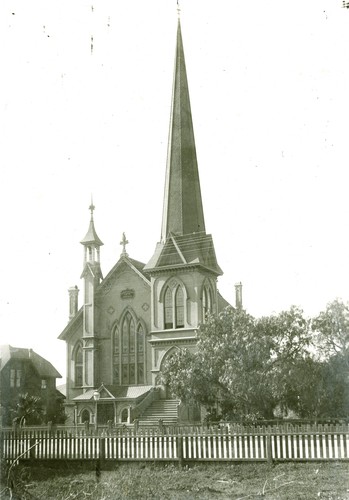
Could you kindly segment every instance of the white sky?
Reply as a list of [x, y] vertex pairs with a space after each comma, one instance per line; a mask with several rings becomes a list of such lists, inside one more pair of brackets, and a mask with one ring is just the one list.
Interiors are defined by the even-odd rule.
[[[121, 233], [127, 232], [129, 256], [147, 263], [160, 236], [177, 18], [175, 0], [83, 1], [79, 0], [0, 1], [0, 78], [1, 249], [0, 325], [1, 343], [33, 348], [65, 375], [65, 344], [56, 338], [68, 322], [68, 287], [81, 283], [83, 249], [79, 242], [88, 229], [90, 194], [94, 197], [96, 230], [102, 241], [102, 269], [105, 276], [119, 258]], [[181, 19], [207, 231], [213, 235], [218, 261], [225, 273], [219, 280], [219, 290], [233, 304], [235, 283], [242, 280], [244, 308], [256, 316], [277, 312], [294, 304], [303, 307], [307, 315], [315, 315], [337, 296], [349, 300], [348, 176], [349, 86], [349, 13], [340, 0], [214, 0], [181, 0]]]

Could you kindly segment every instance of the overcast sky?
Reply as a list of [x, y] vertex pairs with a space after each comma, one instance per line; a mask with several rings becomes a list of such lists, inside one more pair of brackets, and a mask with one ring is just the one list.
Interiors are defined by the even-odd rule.
[[[160, 236], [177, 19], [176, 0], [83, 1], [59, 0], [16, 1], [2, 0], [0, 6], [1, 192], [1, 276], [0, 299], [1, 342], [20, 347], [32, 347], [65, 375], [65, 343], [56, 339], [68, 320], [68, 288], [75, 284], [82, 288], [83, 247], [79, 243], [88, 229], [90, 196], [93, 192], [96, 231], [102, 240], [102, 270], [105, 276], [119, 258], [121, 233], [126, 232], [129, 256], [147, 263]], [[288, 308], [293, 304], [301, 306], [307, 315], [315, 315], [337, 296], [349, 301], [348, 173], [349, 101], [349, 9], [343, 9], [341, 0], [214, 0], [181, 0], [181, 20], [207, 232], [213, 235], [218, 261], [224, 272], [218, 287], [225, 298], [234, 304], [234, 283], [242, 281], [244, 307], [255, 316], [267, 315]]]

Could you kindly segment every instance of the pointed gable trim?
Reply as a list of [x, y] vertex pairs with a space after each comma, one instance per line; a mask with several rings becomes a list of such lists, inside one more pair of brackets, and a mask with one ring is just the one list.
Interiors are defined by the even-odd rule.
[[114, 283], [113, 276], [115, 276], [117, 272], [123, 264], [127, 266], [137, 275], [150, 287], [150, 280], [138, 269], [145, 265], [137, 261], [134, 261], [136, 265], [133, 264], [133, 259], [130, 259], [128, 256], [122, 255], [119, 260], [107, 275], [105, 279], [101, 282], [98, 288], [97, 293], [107, 292], [112, 284]]
[[72, 318], [64, 329], [58, 337], [59, 340], [66, 340], [69, 335], [71, 331], [76, 331], [79, 325], [79, 322], [82, 326], [83, 314], [83, 307], [81, 307], [76, 315]]

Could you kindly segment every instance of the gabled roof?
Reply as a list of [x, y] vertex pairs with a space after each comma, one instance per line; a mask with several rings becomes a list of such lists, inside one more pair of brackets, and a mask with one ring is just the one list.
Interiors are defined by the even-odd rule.
[[221, 292], [217, 291], [218, 305], [218, 312], [224, 311], [223, 310], [227, 307], [234, 307], [219, 293]]
[[[122, 265], [126, 265], [134, 272], [150, 287], [150, 281], [149, 276], [144, 270], [145, 264], [141, 262], [131, 258], [124, 254], [122, 254], [119, 260], [107, 275], [101, 282], [96, 289], [96, 293], [102, 293], [108, 290], [114, 283], [118, 271]], [[83, 308], [81, 307], [77, 314], [72, 318], [64, 329], [58, 337], [58, 339], [62, 340], [66, 340], [72, 330], [76, 329], [79, 325], [79, 323], [82, 324], [83, 318]], [[86, 264], [86, 266], [90, 266], [90, 264]]]
[[128, 266], [131, 270], [137, 274], [146, 284], [150, 286], [150, 279], [148, 273], [144, 271], [145, 264], [141, 262], [131, 258], [125, 254], [121, 254], [121, 255], [118, 261], [110, 271], [105, 278], [99, 285], [96, 292], [102, 292], [106, 290], [114, 281], [117, 273], [120, 268], [124, 265]]
[[82, 326], [83, 318], [83, 308], [81, 307], [76, 315], [72, 318], [58, 337], [58, 339], [62, 340], [66, 340], [67, 337], [71, 330], [78, 327], [79, 323], [79, 321]]
[[212, 236], [205, 233], [195, 233], [187, 235], [179, 236], [169, 235], [165, 242], [158, 243], [154, 254], [152, 258], [144, 268], [151, 274], [154, 270], [158, 271], [169, 268], [174, 268], [192, 266], [200, 266], [218, 275], [224, 274], [223, 273], [217, 262], [216, 256], [213, 243]]
[[80, 277], [80, 278], [84, 278], [85, 277], [89, 274], [94, 278], [104, 279], [102, 273], [101, 269], [100, 264], [99, 262], [86, 262], [82, 273]]
[[[144, 395], [151, 390], [154, 386], [125, 386], [125, 387], [113, 385], [109, 385], [105, 386], [103, 385], [97, 390], [100, 394], [100, 401], [111, 399], [136, 399]], [[89, 389], [84, 393], [74, 398], [74, 401], [89, 401], [94, 399], [94, 389]]]
[[31, 362], [40, 377], [44, 378], [48, 377], [53, 378], [63, 378], [56, 369], [55, 369], [51, 363], [36, 353], [31, 349], [25, 348], [21, 348], [13, 347], [9, 345], [2, 345], [0, 348], [0, 371], [4, 368], [10, 360], [19, 359]]

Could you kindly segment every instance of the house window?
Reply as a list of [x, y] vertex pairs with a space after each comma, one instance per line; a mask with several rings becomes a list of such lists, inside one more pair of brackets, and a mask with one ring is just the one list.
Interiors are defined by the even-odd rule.
[[184, 295], [183, 290], [181, 286], [177, 286], [173, 291], [170, 287], [167, 287], [164, 297], [164, 328], [167, 329], [180, 328], [184, 328]]
[[41, 382], [41, 389], [47, 389], [47, 381], [46, 379], [42, 379]]
[[80, 388], [83, 384], [83, 351], [82, 346], [80, 343], [76, 348], [74, 360], [75, 362], [75, 386]]
[[114, 334], [114, 348], [113, 371], [113, 383], [119, 385], [131, 385], [144, 383], [144, 368], [145, 358], [144, 354], [145, 348], [144, 344], [145, 338], [143, 327], [139, 323], [137, 327], [134, 317], [128, 311], [123, 318], [120, 330], [121, 334], [119, 333], [119, 329], [115, 327]]
[[21, 385], [21, 370], [17, 369], [11, 369], [10, 372], [10, 387], [15, 387], [19, 388]]
[[211, 290], [208, 286], [204, 286], [203, 290], [202, 299], [202, 308], [203, 322], [205, 322], [208, 314], [212, 313], [213, 307], [212, 294]]

